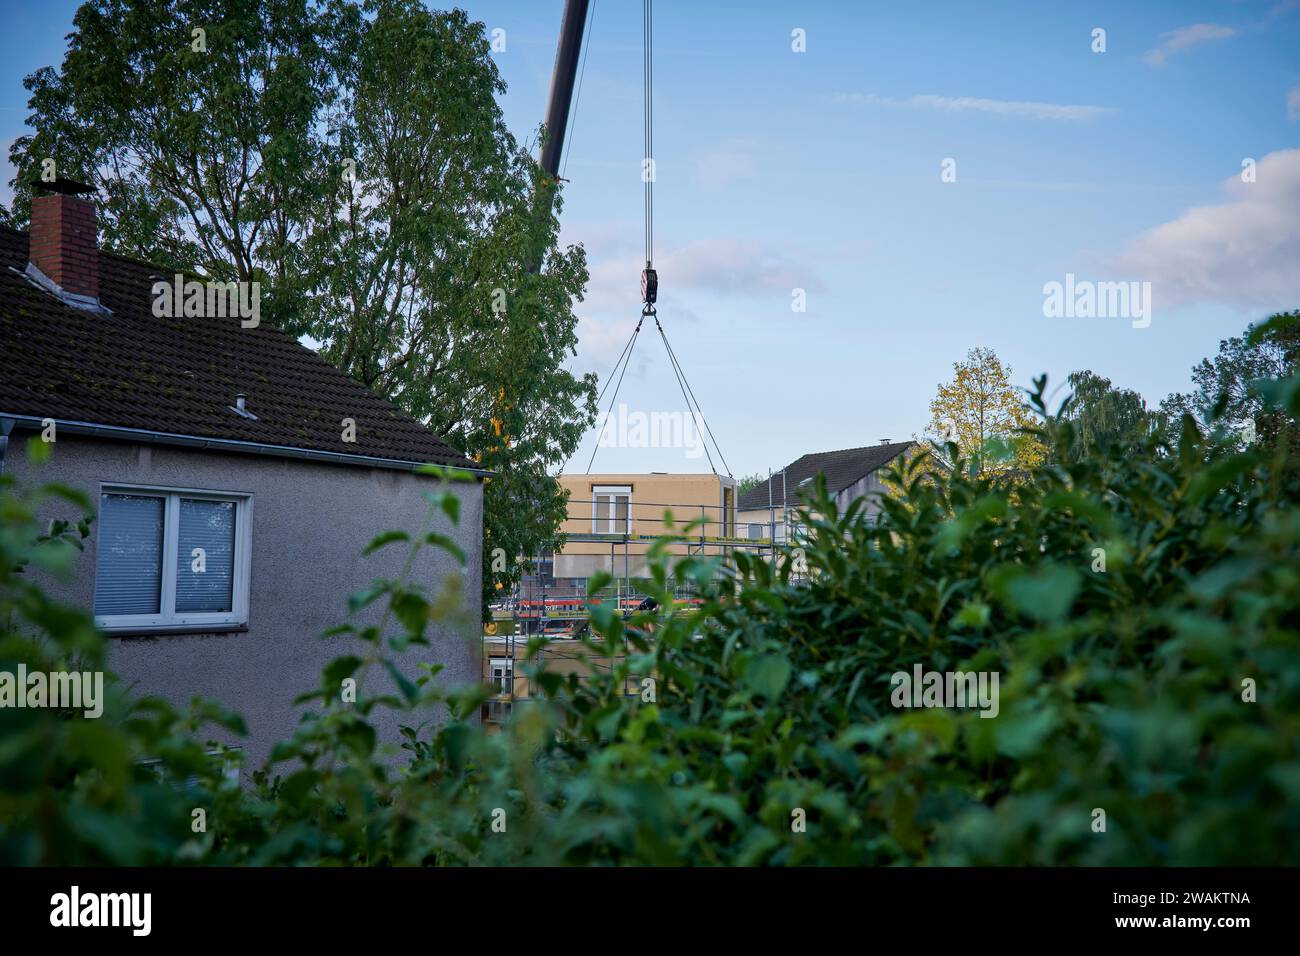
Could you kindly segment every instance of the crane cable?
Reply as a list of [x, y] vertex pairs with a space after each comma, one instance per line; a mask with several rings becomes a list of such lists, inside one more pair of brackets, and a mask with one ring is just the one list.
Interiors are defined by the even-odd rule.
[[642, 170], [644, 186], [644, 218], [646, 270], [653, 268], [653, 188], [656, 170], [654, 162], [653, 137], [653, 0], [644, 0], [643, 11], [643, 31], [644, 147]]
[[[631, 355], [644, 318], [644, 314], [637, 324], [631, 337], [625, 346], [600, 393], [597, 399], [598, 406], [615, 372], [619, 372], [609, 407], [600, 428], [597, 433], [597, 441], [592, 451], [585, 474], [590, 474], [595, 455], [600, 446], [600, 440], [604, 433], [620, 389], [623, 378], [630, 363]], [[622, 372], [618, 371], [622, 364]]]
[[[723, 455], [696, 397], [658, 319], [654, 313], [655, 323], [663, 341], [671, 362], [679, 380], [679, 385], [683, 387], [683, 396], [687, 403], [688, 412], [693, 410], [690, 402], [694, 401], [694, 413], [698, 414], [700, 422], [704, 424], [705, 429], [728, 475], [732, 475], [730, 468]], [[717, 472], [706, 442], [703, 447], [708, 457], [711, 469], [716, 476]], [[686, 398], [689, 391], [689, 399]]]
[[[631, 353], [645, 317], [652, 317], [663, 342], [689, 414], [704, 424], [705, 430], [729, 476], [731, 471], [661, 324], [654, 304], [657, 296], [657, 276], [653, 269], [653, 189], [655, 174], [653, 147], [653, 0], [643, 0], [644, 153], [642, 171], [644, 186], [644, 231], [646, 268], [642, 279], [645, 303], [634, 331], [597, 398], [598, 407], [613, 374], [618, 374], [610, 404], [597, 436], [597, 442], [590, 457], [586, 473], [590, 475], [590, 470], [630, 362]], [[706, 441], [703, 446], [713, 474], [718, 474]]]

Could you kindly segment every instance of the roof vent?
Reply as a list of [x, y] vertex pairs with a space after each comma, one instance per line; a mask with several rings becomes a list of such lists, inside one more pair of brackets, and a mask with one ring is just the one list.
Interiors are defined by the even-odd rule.
[[247, 418], [254, 421], [259, 420], [257, 416], [246, 409], [246, 395], [242, 394], [237, 394], [235, 401], [235, 405], [230, 406], [231, 410], [242, 417]]
[[887, 445], [891, 443], [891, 438], [882, 438], [879, 442], [880, 445]]

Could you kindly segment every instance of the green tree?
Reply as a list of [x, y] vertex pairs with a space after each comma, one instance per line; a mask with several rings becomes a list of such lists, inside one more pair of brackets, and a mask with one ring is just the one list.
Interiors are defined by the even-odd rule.
[[283, 278], [284, 251], [305, 237], [307, 212], [319, 187], [324, 156], [314, 124], [339, 81], [340, 51], [328, 46], [358, 28], [359, 17], [320, 13], [300, 0], [254, 0], [147, 3], [136, 0], [93, 0], [78, 8], [61, 70], [44, 67], [25, 78], [34, 135], [17, 137], [9, 152], [16, 171], [13, 221], [21, 226], [28, 217], [32, 186], [45, 160], [53, 160], [58, 175], [79, 179], [96, 186], [102, 242], [113, 251], [221, 278], [247, 281]]
[[[18, 172], [13, 219], [23, 220], [42, 158], [54, 157], [60, 173], [98, 186], [104, 243], [117, 251], [217, 278], [263, 282], [263, 318], [314, 342], [327, 360], [405, 409], [495, 474], [485, 486], [484, 599], [519, 573], [514, 557], [555, 546], [565, 500], [548, 472], [571, 456], [595, 416], [595, 376], [576, 377], [564, 367], [576, 352], [576, 303], [588, 278], [583, 250], [558, 247], [558, 193], [506, 128], [496, 98], [504, 89], [482, 26], [460, 11], [430, 12], [415, 0], [369, 0], [362, 6], [338, 0], [319, 7], [301, 0], [91, 1], [79, 8], [61, 71], [45, 68], [27, 77], [35, 135], [16, 140], [10, 158]], [[504, 574], [491, 558], [498, 547], [509, 556]]]
[[954, 379], [941, 385], [930, 406], [931, 418], [927, 432], [941, 452], [950, 443], [956, 446], [958, 457], [967, 460], [976, 473], [989, 474], [1033, 467], [1044, 458], [1044, 447], [1040, 439], [1024, 430], [1033, 428], [1034, 418], [1011, 384], [1011, 372], [991, 349], [976, 348], [967, 352], [967, 361], [954, 363]]
[[1256, 439], [1270, 445], [1283, 439], [1284, 432], [1295, 440], [1294, 420], [1282, 409], [1268, 403], [1258, 382], [1286, 378], [1300, 369], [1300, 311], [1273, 314], [1263, 322], [1249, 325], [1244, 333], [1221, 341], [1217, 355], [1203, 360], [1192, 369], [1193, 388], [1190, 392], [1170, 394], [1161, 404], [1158, 412], [1161, 427], [1169, 439], [1174, 435], [1184, 414], [1190, 415], [1202, 429], [1238, 433], [1238, 444], [1246, 444], [1252, 428]]
[[571, 456], [595, 416], [595, 377], [577, 378], [564, 367], [577, 351], [574, 306], [588, 279], [582, 248], [558, 249], [558, 196], [506, 127], [495, 97], [504, 90], [482, 27], [460, 12], [430, 13], [414, 0], [382, 0], [366, 7], [374, 16], [355, 43], [356, 55], [330, 113], [335, 161], [307, 239], [292, 259], [307, 291], [296, 329], [320, 342], [323, 357], [394, 400], [494, 473], [485, 491], [484, 603], [518, 577], [517, 557], [555, 548], [566, 502], [548, 472]]
[[1110, 380], [1085, 370], [1071, 373], [1067, 380], [1072, 394], [1062, 413], [1063, 417], [1074, 423], [1072, 448], [1056, 450], [1059, 457], [1074, 461], [1094, 451], [1104, 453], [1112, 449], [1130, 449], [1139, 442], [1149, 430], [1150, 422], [1143, 399], [1137, 392], [1113, 386]]

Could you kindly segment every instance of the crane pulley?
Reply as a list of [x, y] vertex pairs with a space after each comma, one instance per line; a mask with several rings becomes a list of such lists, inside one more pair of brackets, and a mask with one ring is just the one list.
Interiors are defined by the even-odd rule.
[[648, 267], [641, 272], [641, 294], [643, 303], [648, 307], [653, 306], [657, 300], [657, 290], [658, 286], [657, 273], [655, 269]]

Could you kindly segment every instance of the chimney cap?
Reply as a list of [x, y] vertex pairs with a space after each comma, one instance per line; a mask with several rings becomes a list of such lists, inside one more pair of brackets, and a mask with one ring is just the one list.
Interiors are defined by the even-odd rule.
[[66, 177], [58, 177], [52, 181], [46, 181], [38, 178], [33, 181], [34, 188], [41, 192], [68, 195], [76, 195], [96, 192], [95, 187]]

